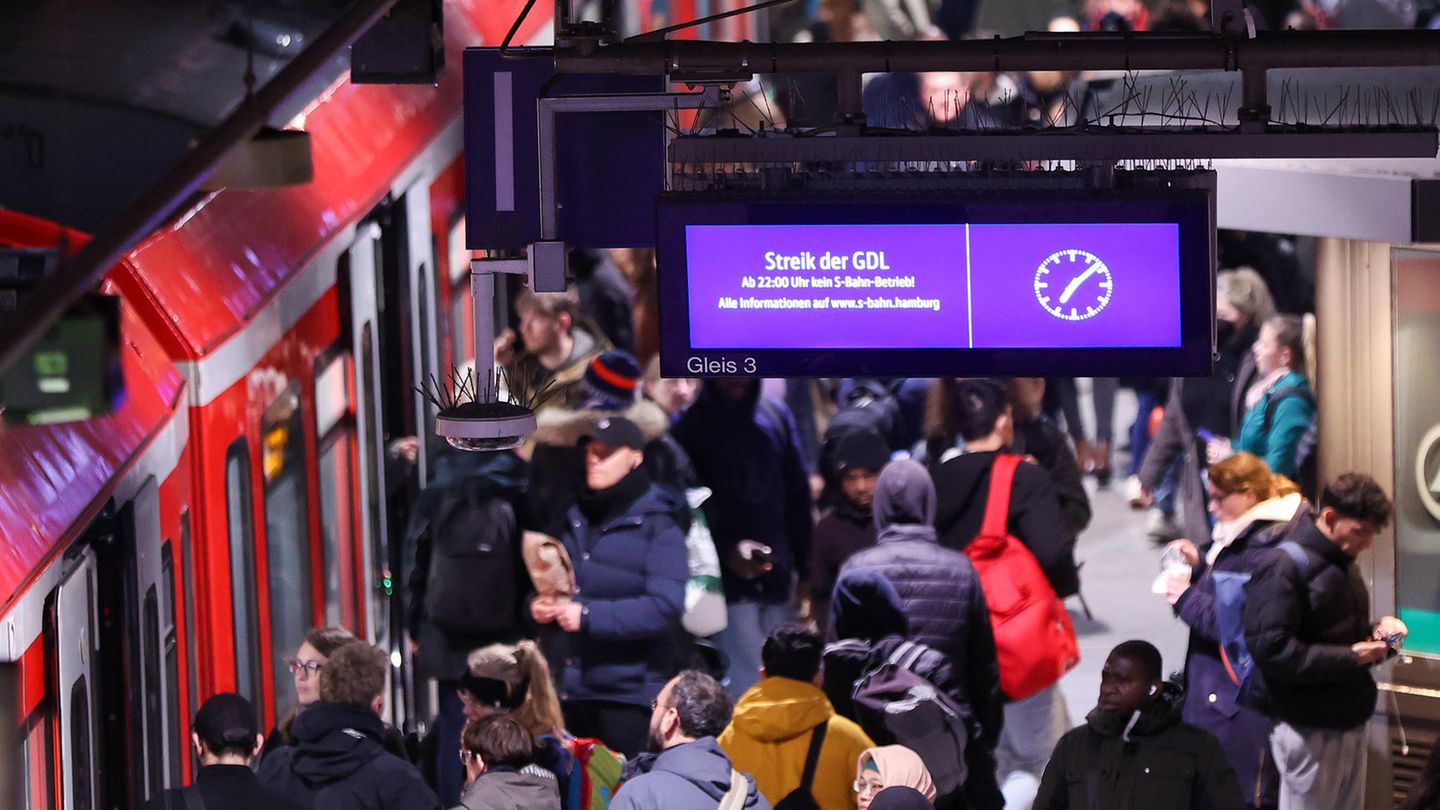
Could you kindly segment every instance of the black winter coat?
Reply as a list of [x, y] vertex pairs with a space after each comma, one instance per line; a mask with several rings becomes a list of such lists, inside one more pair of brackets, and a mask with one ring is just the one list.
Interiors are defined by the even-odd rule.
[[812, 538], [812, 551], [809, 580], [814, 613], [820, 626], [821, 636], [825, 636], [828, 630], [830, 597], [842, 566], [853, 554], [876, 545], [877, 532], [870, 511], [860, 511], [842, 496], [836, 505], [822, 515], [815, 527]]
[[297, 716], [293, 728], [298, 746], [278, 749], [264, 760], [258, 775], [263, 783], [314, 810], [439, 810], [440, 802], [413, 765], [385, 751], [383, 744], [385, 733], [381, 719], [367, 708], [318, 702]]
[[1343, 730], [1359, 728], [1367, 722], [1375, 707], [1377, 688], [1368, 667], [1357, 662], [1350, 646], [1372, 638], [1369, 594], [1354, 558], [1343, 552], [1314, 526], [1314, 513], [1300, 513], [1285, 536], [1304, 550], [1308, 563], [1301, 568], [1283, 549], [1275, 548], [1267, 556], [1256, 576], [1247, 584], [1244, 619], [1246, 643], [1262, 676], [1252, 687], [1252, 703], [1272, 717], [1295, 726]]
[[[198, 789], [206, 810], [301, 810], [304, 806], [285, 795], [262, 785], [250, 768], [242, 765], [220, 765], [204, 766], [197, 771], [194, 786]], [[186, 810], [184, 800], [177, 789], [167, 805], [165, 793], [153, 797], [145, 806], [146, 810]]]
[[[722, 564], [722, 578], [727, 602], [783, 603], [791, 600], [793, 579], [808, 579], [812, 530], [811, 497], [797, 426], [788, 408], [771, 400], [762, 400], [758, 381], [739, 403], [728, 402], [713, 380], [706, 382], [699, 396], [676, 423], [671, 433], [689, 455], [700, 484], [713, 490], [713, 496], [702, 506]], [[772, 571], [753, 580], [741, 579], [725, 563], [734, 547], [742, 539], [752, 539], [770, 546], [774, 553]]]
[[[1009, 531], [1031, 551], [1059, 596], [1064, 597], [1078, 593], [1079, 583], [1073, 556], [1075, 536], [1066, 531], [1061, 515], [1056, 491], [1048, 473], [1036, 464], [1023, 463], [1016, 469], [1007, 524]], [[935, 524], [942, 546], [962, 551], [979, 532], [983, 521], [995, 452], [962, 453], [932, 469], [939, 503]]]
[[1143, 712], [1128, 733], [1125, 726], [1131, 718], [1094, 709], [1087, 718], [1087, 724], [1074, 729], [1061, 738], [1046, 767], [1033, 807], [1037, 810], [1238, 810], [1245, 808], [1233, 771], [1219, 742], [1211, 733], [1180, 722], [1180, 706], [1183, 690], [1167, 682], [1161, 699]]
[[966, 555], [926, 541], [882, 538], [878, 545], [852, 556], [841, 572], [875, 570], [891, 583], [898, 595], [908, 626], [907, 638], [927, 645], [946, 655], [961, 674], [955, 680], [964, 685], [957, 698], [971, 705], [982, 726], [998, 733], [1003, 705], [999, 690], [999, 673], [992, 627], [977, 573]]
[[1056, 491], [1059, 508], [1064, 527], [1072, 535], [1077, 536], [1089, 525], [1092, 518], [1092, 509], [1083, 481], [1083, 474], [1063, 432], [1045, 416], [1040, 415], [1015, 426], [1015, 440], [1009, 449], [1016, 454], [1033, 456], [1043, 469], [1048, 473]]

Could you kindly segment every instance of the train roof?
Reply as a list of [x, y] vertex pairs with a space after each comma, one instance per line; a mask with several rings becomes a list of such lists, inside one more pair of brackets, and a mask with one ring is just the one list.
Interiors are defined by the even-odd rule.
[[[125, 393], [120, 405], [107, 416], [59, 424], [30, 426], [0, 425], [0, 537], [0, 613], [8, 606], [30, 577], [71, 534], [83, 527], [120, 483], [121, 475], [141, 453], [157, 442], [167, 442], [171, 466], [184, 444], [185, 416], [179, 412], [186, 383], [156, 336], [148, 329], [131, 301], [122, 294], [120, 351]], [[0, 210], [0, 244], [10, 247], [51, 247], [63, 242], [75, 251], [89, 238], [84, 234], [17, 212]], [[102, 292], [117, 294], [112, 279], [124, 269], [116, 269], [102, 285]]]
[[[379, 202], [418, 153], [461, 119], [461, 54], [467, 45], [498, 44], [522, 3], [509, 0], [451, 0], [446, 17], [446, 70], [438, 85], [354, 85], [343, 75], [306, 108], [295, 123], [311, 133], [315, 180], [305, 185], [260, 190], [229, 190], [207, 195], [129, 252], [127, 259], [134, 277], [119, 279], [155, 323], [167, 323], [166, 346], [180, 360], [197, 360], [213, 352], [260, 312], [286, 282], [310, 263], [321, 247]], [[550, 15], [538, 15], [520, 32], [517, 41], [540, 34]]]

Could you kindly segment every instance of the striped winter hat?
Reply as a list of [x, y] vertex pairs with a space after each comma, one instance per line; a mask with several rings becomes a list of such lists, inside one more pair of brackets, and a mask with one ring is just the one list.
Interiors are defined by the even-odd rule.
[[582, 406], [610, 410], [623, 410], [634, 403], [642, 372], [639, 362], [630, 354], [621, 350], [612, 350], [603, 353], [592, 359], [584, 374], [581, 384], [583, 392]]

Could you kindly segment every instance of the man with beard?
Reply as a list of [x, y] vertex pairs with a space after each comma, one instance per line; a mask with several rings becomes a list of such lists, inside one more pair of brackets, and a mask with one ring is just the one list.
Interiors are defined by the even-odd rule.
[[744, 810], [770, 810], [770, 805], [759, 792], [752, 777], [734, 770], [716, 738], [730, 721], [733, 708], [732, 699], [720, 683], [704, 673], [688, 669], [674, 677], [663, 688], [653, 703], [649, 728], [650, 746], [657, 753], [639, 758], [632, 766], [635, 774], [625, 781], [611, 805], [612, 810], [711, 810], [719, 807], [728, 795], [744, 793]]

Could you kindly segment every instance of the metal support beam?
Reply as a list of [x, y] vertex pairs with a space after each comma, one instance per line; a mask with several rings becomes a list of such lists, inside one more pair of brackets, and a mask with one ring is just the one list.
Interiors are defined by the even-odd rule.
[[704, 91], [689, 93], [628, 94], [613, 94], [541, 98], [538, 105], [538, 151], [539, 159], [541, 240], [551, 241], [558, 239], [558, 182], [556, 171], [555, 116], [563, 112], [633, 112], [695, 109], [715, 105], [714, 95]]
[[555, 54], [556, 72], [640, 75], [669, 75], [674, 81], [703, 80], [707, 74], [724, 75], [767, 73], [835, 73], [842, 70], [862, 73], [956, 71], [1009, 72], [1036, 70], [1267, 70], [1281, 68], [1330, 68], [1440, 66], [1440, 31], [1388, 30], [1384, 31], [1261, 31], [1253, 39], [1241, 34], [1182, 34], [1141, 32], [1129, 34], [1066, 33], [1033, 33], [1018, 37], [982, 40], [891, 42], [779, 43], [682, 41], [631, 43], [602, 47], [587, 56], [563, 49]]
[[305, 87], [308, 81], [386, 13], [398, 0], [358, 0], [354, 5], [270, 80], [244, 101], [230, 116], [186, 154], [172, 169], [121, 213], [114, 225], [88, 242], [83, 249], [25, 295], [17, 315], [0, 320], [0, 372], [7, 371], [40, 336], [82, 295], [93, 288], [123, 254], [159, 227], [196, 192], [234, 146], [254, 136], [266, 123], [269, 116]]
[[1278, 130], [1214, 132], [1181, 131], [1096, 133], [1094, 127], [1087, 131], [1045, 130], [1023, 133], [987, 132], [897, 137], [776, 137], [741, 139], [698, 137], [675, 138], [668, 151], [672, 164], [833, 162], [860, 162], [884, 165], [897, 162], [934, 162], [1062, 160], [1098, 161], [1231, 158], [1331, 158], [1340, 155], [1358, 158], [1435, 157], [1440, 140], [1435, 129], [1398, 130], [1390, 129], [1347, 132], [1302, 132]]

